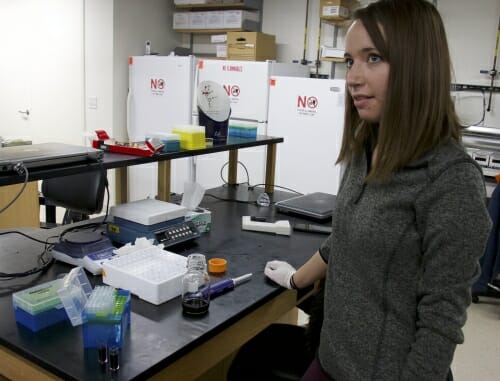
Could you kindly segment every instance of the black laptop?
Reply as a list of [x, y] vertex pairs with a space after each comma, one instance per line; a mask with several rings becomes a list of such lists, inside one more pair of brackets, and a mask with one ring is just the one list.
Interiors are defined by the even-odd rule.
[[286, 200], [280, 201], [275, 204], [279, 212], [290, 213], [300, 215], [300, 216], [312, 218], [320, 220], [325, 220], [331, 218], [335, 204], [336, 196], [331, 194], [319, 192], [316, 192], [294, 197]]
[[88, 147], [61, 143], [42, 143], [38, 144], [23, 145], [0, 148], [0, 173], [3, 172], [13, 171], [20, 162], [28, 169], [57, 165], [89, 161], [100, 161], [103, 156], [103, 150], [91, 148]]

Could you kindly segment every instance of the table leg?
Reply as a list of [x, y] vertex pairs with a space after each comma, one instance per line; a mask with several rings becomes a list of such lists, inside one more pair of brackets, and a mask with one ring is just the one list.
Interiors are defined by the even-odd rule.
[[170, 201], [171, 183], [171, 160], [165, 160], [158, 162], [158, 199], [164, 201]]
[[115, 169], [115, 200], [116, 204], [122, 204], [127, 202], [128, 198], [128, 172], [126, 167], [120, 168]]
[[236, 150], [230, 150], [229, 153], [228, 177], [228, 183], [232, 185], [238, 184], [237, 183], [237, 175], [238, 155], [238, 151]]
[[277, 144], [268, 144], [267, 147], [266, 169], [265, 180], [265, 193], [274, 193], [274, 189], [276, 158], [276, 154]]

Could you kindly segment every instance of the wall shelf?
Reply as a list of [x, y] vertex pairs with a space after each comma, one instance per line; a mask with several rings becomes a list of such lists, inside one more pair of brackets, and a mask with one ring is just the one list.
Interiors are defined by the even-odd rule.
[[247, 31], [247, 29], [243, 29], [239, 28], [235, 29], [228, 28], [230, 29], [174, 29], [175, 32], [181, 33], [202, 34], [215, 34], [219, 33], [236, 32]]
[[330, 18], [322, 16], [321, 18], [320, 16], [320, 22], [325, 22], [323, 23], [340, 26], [348, 26], [353, 21], [350, 19]]
[[345, 59], [343, 58], [326, 57], [322, 57], [321, 59], [320, 57], [320, 61], [327, 62], [341, 63], [345, 63]]
[[[173, 30], [178, 33], [190, 34], [190, 48], [193, 54], [197, 55], [194, 48], [194, 43], [195, 37], [200, 40], [204, 40], [206, 35], [223, 34], [230, 32], [260, 32], [262, 28], [262, 16], [263, 0], [242, 0], [232, 3], [220, 1], [202, 4], [175, 4], [175, 9], [181, 11], [174, 14], [174, 26]], [[241, 15], [238, 22], [229, 17], [229, 24], [226, 19], [226, 12], [233, 13], [238, 13], [239, 9], [245, 15]], [[201, 17], [205, 18], [205, 23], [198, 22], [197, 17]], [[192, 26], [206, 27], [202, 29], [198, 29], [188, 28]], [[213, 13], [215, 18], [208, 20]], [[176, 22], [176, 17], [179, 17], [179, 23]], [[225, 15], [223, 17], [219, 16], [221, 12]], [[204, 12], [203, 11], [207, 12], [202, 16], [198, 16]], [[246, 15], [247, 11], [252, 14]], [[187, 16], [188, 22], [185, 21]]]
[[455, 83], [451, 85], [451, 91], [482, 91], [487, 92], [491, 91], [496, 93], [500, 91], [500, 87], [494, 86], [491, 87], [487, 85], [483, 85], [463, 84], [455, 84]]
[[224, 3], [220, 2], [216, 3], [196, 4], [175, 4], [176, 9], [183, 9], [190, 10], [188, 9], [201, 10], [212, 10], [216, 9], [225, 10], [235, 9], [254, 10], [262, 10], [262, 5], [261, 1], [249, 0], [251, 1], [244, 1], [237, 3]]

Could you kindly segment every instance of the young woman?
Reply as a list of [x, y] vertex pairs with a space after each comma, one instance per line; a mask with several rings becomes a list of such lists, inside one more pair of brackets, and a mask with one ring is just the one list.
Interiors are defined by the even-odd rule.
[[345, 39], [346, 85], [350, 95], [346, 101], [345, 126], [341, 151], [338, 161], [346, 166], [332, 221], [333, 232], [309, 261], [297, 270], [284, 261], [267, 262], [264, 274], [286, 288], [301, 288], [325, 277], [324, 316], [317, 355], [302, 380], [331, 379], [341, 381], [377, 380], [444, 381], [448, 376], [456, 345], [464, 342], [462, 328], [466, 320], [466, 309], [471, 302], [470, 287], [479, 270], [478, 261], [483, 252], [490, 227], [482, 171], [460, 145], [460, 127], [450, 95], [451, 65], [444, 27], [439, 14], [433, 5], [425, 0], [380, 0], [356, 11]]

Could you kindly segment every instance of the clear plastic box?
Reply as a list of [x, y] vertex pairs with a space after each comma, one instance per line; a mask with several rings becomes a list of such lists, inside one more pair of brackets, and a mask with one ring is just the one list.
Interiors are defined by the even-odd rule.
[[73, 326], [82, 325], [82, 313], [86, 303], [92, 291], [92, 287], [82, 267], [76, 267], [69, 272], [64, 278], [60, 288], [56, 291], [59, 297]]

